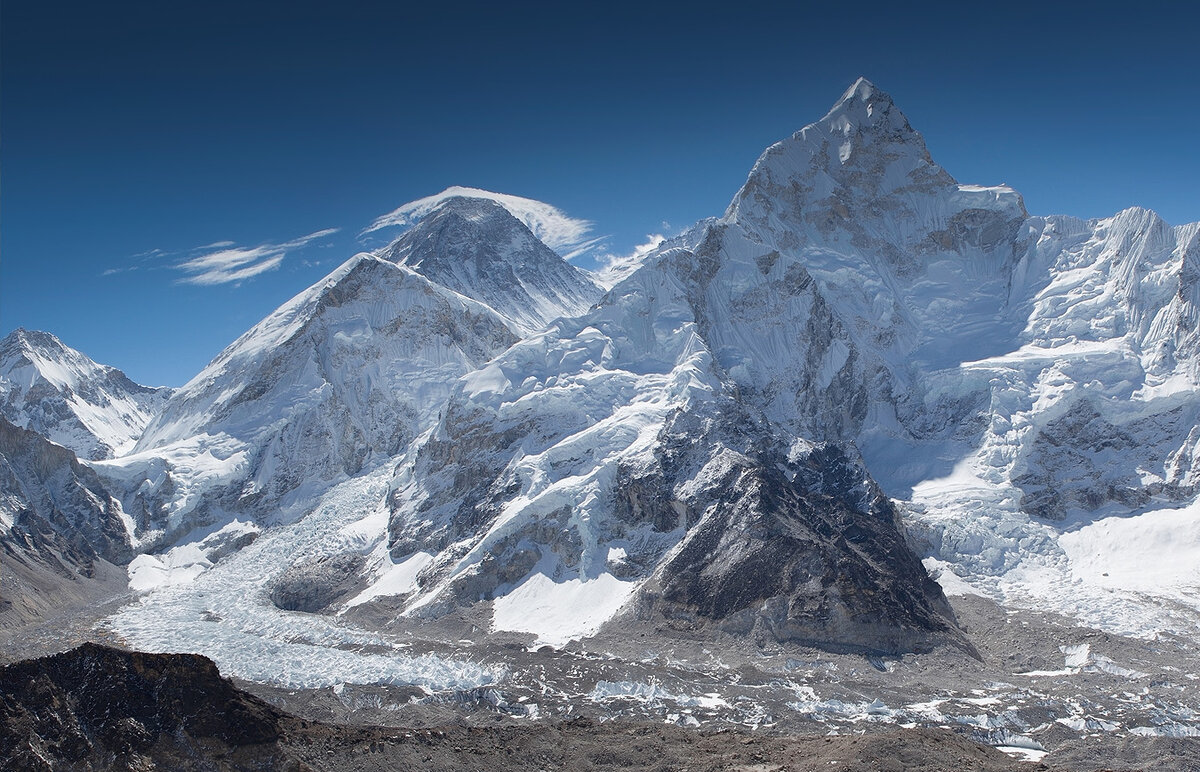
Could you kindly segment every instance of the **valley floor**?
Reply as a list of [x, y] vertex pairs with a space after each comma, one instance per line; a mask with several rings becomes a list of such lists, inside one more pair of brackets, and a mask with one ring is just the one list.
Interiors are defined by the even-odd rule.
[[[1075, 626], [1057, 615], [1006, 609], [976, 596], [953, 598], [960, 622], [978, 649], [978, 659], [954, 648], [879, 660], [707, 635], [703, 641], [634, 624], [566, 649], [534, 648], [512, 634], [485, 636], [482, 643], [446, 642], [467, 631], [469, 620], [386, 631], [388, 640], [404, 639], [407, 660], [468, 663], [491, 682], [455, 687], [339, 683], [321, 688], [291, 688], [238, 680], [239, 686], [287, 713], [280, 742], [288, 755], [312, 769], [689, 769], [803, 770], [824, 769], [1035, 770], [1041, 768], [1072, 770], [1200, 770], [1200, 662], [1194, 641], [1182, 639], [1134, 640]], [[37, 627], [9, 640], [3, 652], [10, 657], [69, 647], [88, 633], [88, 615], [82, 613], [57, 639]], [[380, 648], [346, 646], [347, 653], [382, 655]]]

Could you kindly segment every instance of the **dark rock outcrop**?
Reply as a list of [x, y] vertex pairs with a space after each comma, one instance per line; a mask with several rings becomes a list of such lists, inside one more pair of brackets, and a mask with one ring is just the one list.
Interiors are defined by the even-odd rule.
[[273, 584], [270, 594], [273, 605], [283, 610], [313, 613], [319, 612], [356, 589], [362, 589], [366, 583], [361, 576], [365, 560], [361, 554], [342, 553], [299, 562], [288, 568]]
[[64, 654], [17, 663], [0, 669], [0, 768], [16, 770], [135, 770], [139, 769], [210, 770], [294, 769], [301, 768], [280, 746], [282, 713], [223, 679], [212, 661], [199, 655], [131, 653], [89, 643]]
[[[663, 618], [670, 629], [689, 631], [712, 625], [729, 632], [759, 636], [768, 641], [793, 642], [837, 652], [892, 653], [920, 650], [946, 642], [972, 650], [955, 625], [953, 613], [943, 594], [905, 541], [898, 513], [861, 464], [836, 444], [822, 443], [790, 452], [754, 431], [755, 421], [734, 411], [700, 427], [695, 416], [680, 415], [663, 437], [658, 459], [663, 471], [659, 500], [678, 500], [689, 529], [681, 545], [661, 564], [632, 610], [644, 618]], [[694, 442], [696, 437], [724, 436], [725, 443]], [[692, 479], [687, 496], [674, 494]], [[699, 475], [692, 470], [697, 463], [705, 463]]]

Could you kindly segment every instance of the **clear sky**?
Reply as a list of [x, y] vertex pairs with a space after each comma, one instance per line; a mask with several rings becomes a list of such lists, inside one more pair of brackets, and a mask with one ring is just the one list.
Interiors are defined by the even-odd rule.
[[453, 185], [466, 185], [543, 200], [590, 222], [610, 254], [628, 253], [651, 233], [670, 233], [724, 209], [764, 147], [819, 118], [859, 74], [891, 93], [942, 165], [962, 182], [1010, 184], [1023, 193], [1031, 213], [1100, 217], [1139, 203], [1177, 224], [1200, 219], [1200, 55], [1196, 48], [1197, 13], [1186, 3], [758, 3], [552, 3], [160, 2], [14, 2], [3, 3], [0, 32], [0, 336], [19, 326], [50, 331], [98, 361], [117, 366], [141, 383], [180, 385], [250, 325], [363, 247], [381, 244], [358, 236], [377, 216]]

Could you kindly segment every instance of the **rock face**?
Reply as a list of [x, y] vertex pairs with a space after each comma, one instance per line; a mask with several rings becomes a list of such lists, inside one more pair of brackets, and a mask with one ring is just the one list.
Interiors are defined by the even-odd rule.
[[132, 447], [152, 417], [168, 399], [172, 389], [144, 387], [133, 382], [119, 370], [98, 364], [79, 352], [66, 346], [50, 333], [18, 329], [0, 342], [0, 415], [17, 426], [27, 428], [89, 460], [110, 458]]
[[270, 594], [272, 602], [278, 609], [314, 613], [319, 612], [353, 591], [362, 589], [364, 585], [362, 576], [365, 560], [361, 554], [343, 553], [295, 563], [288, 568], [273, 584]]
[[589, 275], [558, 256], [500, 204], [484, 198], [450, 197], [380, 254], [386, 259], [410, 268], [438, 284], [489, 306], [503, 317], [523, 336], [541, 330], [559, 316], [575, 316], [586, 311], [600, 296], [601, 290]]
[[953, 615], [941, 592], [903, 539], [898, 513], [860, 465], [851, 461], [838, 446], [824, 444], [786, 453], [786, 449], [760, 446], [723, 464], [722, 474], [713, 475], [688, 503], [688, 511], [700, 515], [676, 549], [669, 554], [641, 592], [640, 617], [664, 616], [670, 626], [687, 631], [711, 623], [727, 631], [766, 641], [790, 641], [831, 650], [875, 653], [915, 650], [953, 639]]
[[0, 501], [0, 523], [4, 528], [22, 531], [30, 538], [48, 538], [51, 533], [78, 551], [102, 557], [114, 563], [127, 563], [133, 554], [129, 534], [121, 517], [119, 505], [105, 489], [96, 473], [79, 462], [71, 451], [47, 441], [35, 432], [20, 428], [0, 418], [0, 478], [3, 497]]
[[0, 672], [0, 765], [7, 769], [49, 770], [230, 769], [300, 769], [300, 765], [280, 748], [282, 714], [260, 700], [236, 689], [207, 658], [195, 655], [131, 653], [87, 643], [71, 652], [5, 666]]
[[0, 417], [0, 594], [0, 620], [13, 627], [50, 616], [102, 589], [87, 586], [114, 573], [113, 564], [124, 565], [133, 557], [133, 548], [118, 502], [109, 494], [94, 471], [80, 463], [74, 453]]

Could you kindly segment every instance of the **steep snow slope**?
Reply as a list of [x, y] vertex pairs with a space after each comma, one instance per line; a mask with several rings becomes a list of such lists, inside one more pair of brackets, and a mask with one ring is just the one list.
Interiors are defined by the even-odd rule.
[[130, 454], [95, 467], [123, 491], [126, 509], [137, 518], [140, 531], [165, 533], [168, 541], [237, 512], [267, 522], [301, 515], [323, 489], [401, 451], [435, 416], [452, 383], [460, 374], [475, 368], [516, 339], [503, 320], [485, 306], [436, 285], [408, 269], [366, 254], [350, 259], [328, 277], [287, 303], [220, 354], [205, 370], [176, 393]]
[[438, 203], [392, 245], [376, 255], [359, 255], [275, 312], [224, 351], [170, 400], [129, 455], [96, 467], [112, 482], [146, 538], [170, 545], [196, 528], [206, 528], [236, 515], [267, 523], [301, 516], [326, 488], [401, 453], [410, 441], [434, 423], [456, 379], [554, 318], [586, 309], [601, 293], [588, 277], [539, 242], [522, 222], [492, 200], [453, 196]]
[[144, 387], [132, 382], [120, 370], [98, 364], [79, 352], [66, 346], [50, 333], [18, 329], [0, 342], [0, 415], [17, 425], [37, 432], [48, 439], [71, 450], [81, 458], [97, 460], [119, 455], [132, 447], [150, 420], [171, 394], [172, 389]]
[[556, 317], [581, 315], [600, 297], [601, 290], [586, 273], [566, 262], [535, 237], [532, 231], [499, 203], [488, 198], [456, 195], [441, 198], [436, 206], [425, 214], [418, 227], [411, 229], [380, 253], [383, 258], [411, 268], [432, 281], [485, 304], [505, 318], [523, 337], [542, 329]]

